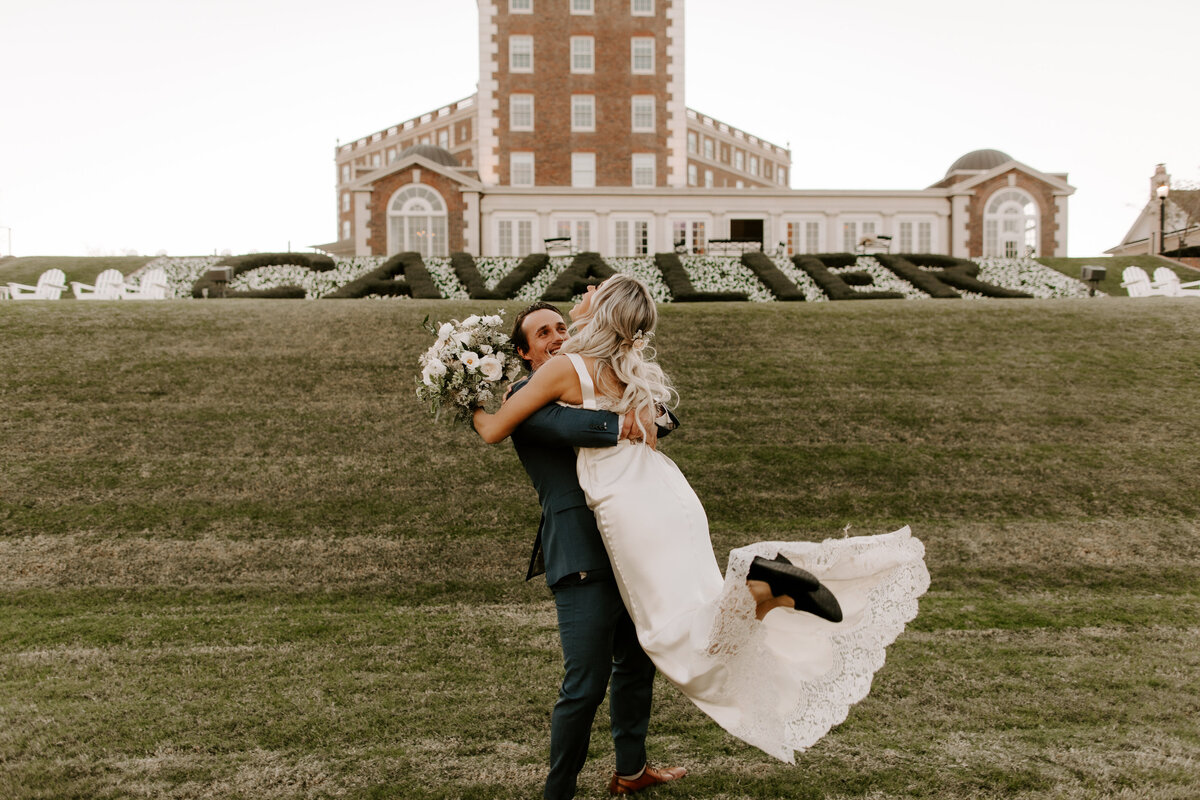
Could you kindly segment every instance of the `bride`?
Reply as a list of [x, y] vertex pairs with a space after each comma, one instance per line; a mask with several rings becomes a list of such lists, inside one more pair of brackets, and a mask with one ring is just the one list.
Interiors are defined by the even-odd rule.
[[[724, 579], [714, 554], [703, 507], [675, 463], [652, 447], [623, 439], [616, 447], [578, 449], [577, 473], [607, 549], [622, 599], [636, 627], [639, 641], [657, 668], [697, 706], [731, 734], [788, 763], [846, 717], [849, 707], [867, 695], [874, 672], [883, 665], [885, 649], [916, 614], [917, 600], [930, 584], [921, 545], [906, 528], [887, 534], [811, 542], [762, 542], [731, 550]], [[646, 287], [634, 277], [618, 274], [590, 289], [571, 312], [573, 336], [493, 415], [478, 409], [474, 415], [475, 428], [488, 443], [501, 441], [531, 414], [550, 402], [636, 414], [639, 420], [653, 418], [676, 394], [646, 345], [657, 324], [657, 309]]]

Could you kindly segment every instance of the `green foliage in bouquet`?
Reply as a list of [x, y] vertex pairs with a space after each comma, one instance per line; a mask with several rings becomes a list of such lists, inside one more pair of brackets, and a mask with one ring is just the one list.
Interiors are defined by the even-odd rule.
[[[901, 255], [879, 254], [874, 257], [885, 267], [903, 279], [935, 298], [961, 298], [956, 289], [975, 292], [988, 297], [1005, 298], [1031, 298], [1030, 294], [985, 283], [977, 278], [981, 268], [977, 263], [970, 261], [937, 254], [911, 254]], [[920, 267], [931, 268], [936, 271], [925, 270]]]
[[892, 291], [865, 291], [854, 289], [842, 276], [832, 272], [831, 268], [854, 266], [857, 261], [857, 256], [850, 254], [822, 254], [817, 256], [805, 255], [794, 255], [792, 260], [796, 267], [807, 273], [824, 293], [832, 300], [887, 299], [903, 299], [903, 294]]
[[495, 315], [481, 316], [473, 314], [462, 321], [454, 320], [433, 327], [426, 316], [421, 326], [437, 339], [418, 359], [422, 371], [416, 379], [416, 395], [427, 406], [436, 420], [446, 413], [451, 414], [455, 420], [470, 427], [475, 408], [495, 408], [503, 399], [503, 387], [521, 374], [523, 366], [508, 335], [503, 330], [502, 310]]
[[772, 260], [762, 252], [757, 250], [748, 252], [742, 254], [741, 263], [753, 272], [756, 276], [779, 301], [805, 301], [805, 295], [775, 264]]
[[700, 292], [695, 289], [677, 254], [671, 252], [655, 254], [655, 261], [672, 296], [673, 302], [713, 302], [748, 301], [747, 295], [742, 292]]
[[570, 266], [560, 274], [541, 296], [543, 300], [553, 302], [566, 302], [587, 290], [588, 285], [596, 285], [617, 273], [603, 260], [598, 252], [586, 252], [577, 255]]
[[373, 295], [388, 296], [409, 296], [420, 299], [442, 299], [441, 294], [419, 254], [414, 251], [395, 255], [376, 269], [345, 285], [327, 296], [333, 298], [359, 298]]

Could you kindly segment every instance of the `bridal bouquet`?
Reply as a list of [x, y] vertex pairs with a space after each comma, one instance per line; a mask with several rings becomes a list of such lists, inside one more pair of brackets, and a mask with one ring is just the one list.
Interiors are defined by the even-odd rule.
[[516, 354], [509, 338], [501, 329], [502, 317], [498, 314], [482, 317], [474, 314], [462, 321], [452, 320], [434, 328], [425, 320], [424, 327], [438, 339], [420, 358], [421, 374], [417, 381], [417, 397], [430, 405], [430, 411], [436, 419], [445, 411], [452, 412], [459, 421], [471, 424], [473, 409], [487, 405], [502, 396], [500, 388], [504, 382], [514, 380], [522, 371], [522, 363]]

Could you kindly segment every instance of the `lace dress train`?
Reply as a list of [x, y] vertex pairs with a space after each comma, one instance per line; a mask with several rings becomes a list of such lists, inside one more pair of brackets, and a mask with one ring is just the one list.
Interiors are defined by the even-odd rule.
[[[885, 650], [917, 613], [917, 599], [929, 586], [923, 546], [906, 527], [892, 533], [808, 542], [760, 542], [731, 551], [723, 578], [714, 555], [702, 504], [676, 465], [668, 457], [643, 445], [622, 441], [616, 447], [578, 449], [577, 472], [608, 551], [620, 593], [637, 629], [639, 641], [660, 672], [729, 733], [788, 763], [846, 718], [850, 706], [867, 696], [874, 673], [884, 664]], [[778, 553], [817, 576], [837, 596], [845, 618], [838, 624], [786, 608], [774, 609], [760, 622], [745, 580], [755, 555], [773, 559]], [[579, 356], [570, 354], [583, 386], [584, 407], [598, 408], [593, 384]]]

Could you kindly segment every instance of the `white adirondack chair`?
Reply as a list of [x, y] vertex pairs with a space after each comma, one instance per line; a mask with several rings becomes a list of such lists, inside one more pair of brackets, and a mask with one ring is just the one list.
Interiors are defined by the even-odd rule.
[[121, 272], [115, 269], [109, 269], [101, 272], [97, 277], [94, 286], [75, 281], [71, 281], [71, 288], [77, 300], [111, 300], [120, 299], [124, 292], [124, 278]]
[[33, 286], [12, 282], [7, 283], [11, 299], [17, 300], [40, 299], [60, 300], [61, 293], [67, 289], [64, 272], [60, 269], [55, 268], [43, 272], [39, 277], [37, 284]]
[[1165, 294], [1164, 292], [1151, 281], [1149, 275], [1139, 266], [1127, 266], [1122, 273], [1123, 280], [1121, 286], [1127, 289], [1129, 297], [1145, 297]]
[[166, 271], [160, 267], [154, 267], [144, 271], [140, 276], [136, 286], [126, 283], [124, 287], [124, 299], [137, 300], [156, 300], [168, 298], [169, 287], [166, 276]]
[[1200, 287], [1200, 281], [1182, 282], [1176, 273], [1168, 267], [1162, 266], [1155, 269], [1154, 276], [1154, 285], [1160, 287], [1163, 293], [1169, 296], [1182, 297], [1200, 297]]

